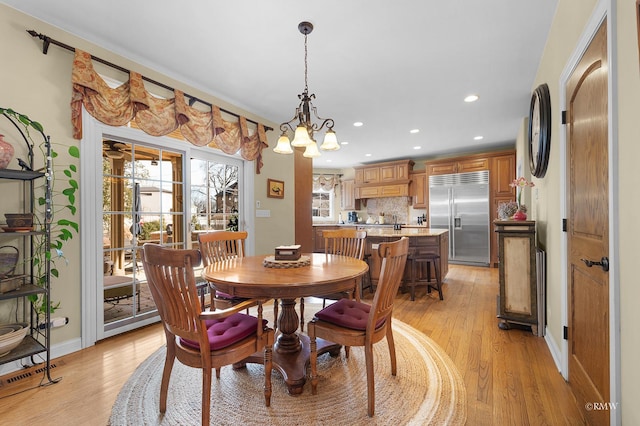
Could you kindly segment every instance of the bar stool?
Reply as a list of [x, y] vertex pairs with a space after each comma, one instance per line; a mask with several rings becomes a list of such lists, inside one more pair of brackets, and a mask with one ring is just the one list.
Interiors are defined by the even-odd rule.
[[369, 267], [368, 271], [366, 275], [367, 281], [367, 285], [364, 284], [365, 278], [363, 275], [361, 286], [361, 290], [360, 292], [361, 296], [363, 295], [364, 291], [364, 289], [368, 288], [371, 294], [372, 293], [374, 292], [373, 285], [371, 277], [371, 265], [370, 261], [371, 255], [370, 253], [365, 253], [364, 256], [363, 260], [367, 263]]
[[[410, 264], [411, 286], [411, 301], [415, 301], [415, 286], [419, 284], [425, 284], [427, 287], [427, 292], [430, 293], [432, 289], [438, 291], [440, 300], [443, 300], [441, 277], [440, 270], [440, 256], [433, 253], [424, 253], [420, 254], [413, 254], [407, 258], [407, 262]], [[422, 265], [426, 266], [426, 279], [417, 277], [418, 273], [422, 270]], [[432, 279], [431, 274], [431, 265], [433, 265], [435, 273], [435, 280]]]

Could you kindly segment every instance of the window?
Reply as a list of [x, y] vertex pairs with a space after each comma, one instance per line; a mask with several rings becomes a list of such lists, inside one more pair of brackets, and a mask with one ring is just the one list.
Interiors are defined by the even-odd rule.
[[231, 164], [197, 158], [191, 158], [191, 222], [192, 238], [196, 239], [198, 231], [215, 230], [223, 230], [238, 231], [239, 196], [238, 189], [239, 167]]
[[315, 218], [331, 219], [333, 216], [333, 209], [334, 189], [329, 190], [331, 191], [319, 190], [313, 192], [312, 203], [312, 217]]

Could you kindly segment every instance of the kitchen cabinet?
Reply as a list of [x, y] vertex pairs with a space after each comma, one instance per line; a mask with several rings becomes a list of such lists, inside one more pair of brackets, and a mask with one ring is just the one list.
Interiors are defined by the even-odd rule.
[[324, 239], [323, 235], [323, 231], [328, 230], [332, 230], [341, 229], [341, 226], [324, 225], [322, 226], [313, 226], [313, 251], [319, 253], [324, 253], [325, 249]]
[[498, 308], [499, 328], [504, 329], [509, 329], [511, 323], [521, 324], [530, 326], [533, 334], [538, 335], [538, 297], [536, 263], [535, 232], [535, 221], [521, 221], [505, 220], [507, 221], [494, 221], [495, 231], [498, 235], [499, 255], [499, 289]]
[[515, 178], [515, 154], [510, 154], [497, 156], [492, 158], [491, 172], [490, 176], [491, 182], [491, 188], [492, 192], [495, 197], [509, 197], [513, 198], [515, 195], [515, 188], [512, 188], [510, 185]]
[[365, 187], [356, 187], [356, 198], [360, 199], [375, 198], [387, 197], [408, 196], [409, 192], [408, 184], [397, 184], [395, 185], [385, 185]]
[[413, 167], [414, 162], [410, 160], [400, 160], [398, 161], [380, 163], [364, 166], [355, 167], [355, 180], [356, 186], [363, 185], [385, 184], [387, 183], [399, 181], [409, 181], [409, 174]]
[[419, 172], [415, 173], [411, 173], [410, 195], [412, 198], [412, 204], [413, 208], [418, 209], [426, 209], [428, 204], [428, 193], [427, 176], [425, 172]]
[[481, 157], [471, 156], [444, 160], [440, 160], [427, 163], [427, 172], [429, 176], [446, 174], [472, 172], [474, 171], [489, 170], [489, 158], [484, 156]]
[[341, 210], [345, 211], [349, 210], [360, 210], [360, 200], [356, 198], [355, 183], [354, 178], [349, 180], [343, 180], [341, 183]]
[[[492, 207], [490, 214], [492, 222], [498, 219], [497, 209], [500, 204], [506, 202], [515, 201], [515, 189], [510, 186], [515, 177], [515, 153], [507, 153], [509, 154], [495, 156], [491, 160], [490, 183], [490, 204]], [[498, 265], [498, 237], [496, 233], [492, 233], [490, 241], [491, 247], [491, 263], [494, 267]]]
[[[378, 244], [384, 242], [395, 241], [404, 236], [409, 237], [409, 253], [432, 253], [440, 255], [440, 266], [442, 281], [448, 273], [448, 254], [449, 239], [448, 230], [423, 228], [403, 228], [398, 231], [391, 228], [376, 227], [367, 230], [367, 242], [365, 248], [365, 254], [371, 254], [370, 261], [370, 269], [372, 282], [376, 283], [380, 276], [381, 260], [377, 250]], [[409, 273], [405, 273], [405, 280], [409, 278]]]

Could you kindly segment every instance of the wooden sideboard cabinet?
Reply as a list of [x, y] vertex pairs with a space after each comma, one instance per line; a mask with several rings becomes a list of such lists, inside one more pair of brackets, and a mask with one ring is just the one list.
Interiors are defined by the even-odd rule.
[[511, 323], [520, 324], [530, 326], [533, 334], [538, 335], [538, 297], [536, 263], [535, 230], [535, 221], [515, 221], [511, 220], [501, 221], [494, 221], [495, 231], [498, 235], [499, 257], [499, 290], [498, 309], [499, 327], [504, 330], [509, 329]]

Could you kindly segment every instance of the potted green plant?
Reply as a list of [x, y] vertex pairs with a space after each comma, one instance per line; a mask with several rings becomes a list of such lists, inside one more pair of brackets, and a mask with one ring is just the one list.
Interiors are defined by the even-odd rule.
[[[26, 115], [17, 112], [10, 108], [0, 108], [0, 113], [8, 117], [16, 126], [27, 142], [31, 159], [33, 147], [38, 147], [45, 162], [44, 171], [45, 177], [50, 183], [50, 193], [44, 193], [37, 198], [37, 208], [47, 210], [47, 197], [50, 197], [50, 211], [42, 211], [34, 216], [36, 226], [43, 230], [44, 224], [42, 218], [50, 223], [50, 236], [39, 234], [35, 235], [34, 253], [33, 258], [24, 260], [32, 263], [35, 273], [35, 285], [46, 286], [47, 274], [46, 260], [50, 261], [49, 274], [56, 279], [59, 275], [57, 264], [58, 260], [66, 262], [63, 249], [66, 242], [73, 238], [73, 235], [79, 232], [79, 224], [73, 220], [62, 218], [56, 219], [65, 211], [72, 217], [77, 214], [76, 199], [76, 193], [78, 189], [77, 174], [77, 168], [75, 164], [55, 165], [58, 154], [50, 143], [49, 137], [45, 135], [43, 127], [39, 122], [32, 120]], [[39, 315], [44, 314], [49, 308], [52, 313], [59, 307], [59, 302], [55, 303], [49, 300], [43, 295], [37, 296], [33, 295], [30, 299]], [[79, 148], [71, 145], [68, 149], [69, 156], [73, 158], [79, 158]], [[42, 142], [36, 144], [31, 132], [39, 134], [42, 138]], [[30, 165], [20, 164], [24, 168]]]

